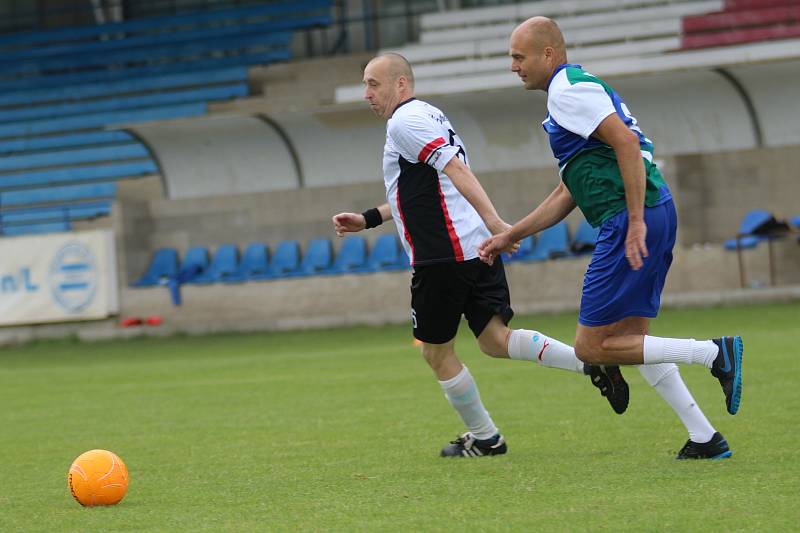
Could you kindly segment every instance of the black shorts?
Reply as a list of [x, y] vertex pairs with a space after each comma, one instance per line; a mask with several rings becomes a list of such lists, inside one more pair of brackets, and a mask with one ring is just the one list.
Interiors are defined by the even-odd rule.
[[414, 267], [411, 284], [412, 305], [412, 321], [414, 337], [423, 342], [433, 344], [443, 344], [455, 338], [462, 314], [466, 317], [470, 328], [476, 337], [480, 335], [493, 316], [499, 315], [506, 325], [514, 315], [510, 305], [510, 295], [502, 261], [498, 258], [491, 267], [478, 259], [458, 263], [454, 262]]

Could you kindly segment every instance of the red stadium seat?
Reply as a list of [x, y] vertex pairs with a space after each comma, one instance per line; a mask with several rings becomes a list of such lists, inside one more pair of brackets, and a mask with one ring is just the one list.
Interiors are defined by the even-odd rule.
[[682, 49], [691, 49], [712, 47], [770, 40], [793, 38], [800, 36], [800, 6], [796, 1], [782, 0], [736, 0], [726, 2], [724, 11], [702, 15], [687, 16], [682, 19], [683, 36], [682, 41]]

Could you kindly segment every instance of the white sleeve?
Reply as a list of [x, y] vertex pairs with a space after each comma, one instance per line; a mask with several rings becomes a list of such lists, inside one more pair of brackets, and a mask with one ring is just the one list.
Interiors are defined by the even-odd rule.
[[547, 105], [550, 116], [562, 127], [584, 138], [588, 138], [605, 118], [616, 112], [611, 99], [601, 84], [590, 82], [580, 82], [570, 86], [549, 98]]
[[405, 115], [389, 122], [388, 132], [403, 158], [411, 162], [422, 162], [442, 171], [447, 164], [458, 152], [459, 148], [451, 145], [442, 133], [441, 128], [434, 122], [418, 115]]

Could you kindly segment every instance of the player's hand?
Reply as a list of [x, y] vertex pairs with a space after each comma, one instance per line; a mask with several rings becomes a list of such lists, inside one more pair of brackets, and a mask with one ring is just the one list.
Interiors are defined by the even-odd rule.
[[489, 238], [479, 245], [478, 250], [480, 259], [487, 264], [491, 265], [499, 254], [505, 251], [511, 252], [519, 247], [519, 243], [516, 243], [511, 240], [509, 231], [505, 231]]
[[[512, 227], [511, 225], [501, 220], [500, 220], [491, 226], [489, 228], [492, 234], [497, 235], [509, 231]], [[502, 250], [510, 254], [516, 253], [519, 249], [521, 244], [520, 240], [512, 243], [508, 249]]]
[[648, 257], [648, 251], [646, 245], [647, 226], [642, 219], [637, 221], [629, 221], [629, 225], [625, 243], [625, 251], [626, 257], [632, 269], [637, 270], [642, 267], [644, 258]]
[[341, 213], [332, 217], [335, 232], [337, 236], [342, 237], [346, 233], [353, 232], [358, 232], [364, 230], [366, 226], [366, 222], [362, 214], [350, 213]]

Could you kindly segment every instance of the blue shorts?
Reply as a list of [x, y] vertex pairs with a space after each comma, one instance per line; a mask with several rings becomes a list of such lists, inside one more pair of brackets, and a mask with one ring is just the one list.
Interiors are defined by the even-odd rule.
[[646, 245], [649, 254], [638, 271], [632, 270], [625, 256], [625, 242], [628, 226], [628, 211], [624, 210], [601, 224], [595, 249], [584, 279], [579, 318], [580, 324], [587, 326], [601, 326], [610, 324], [631, 316], [651, 318], [656, 317], [660, 307], [660, 297], [673, 256], [672, 251], [676, 239], [677, 219], [674, 203], [668, 195], [660, 205], [644, 208], [645, 222], [647, 226]]

